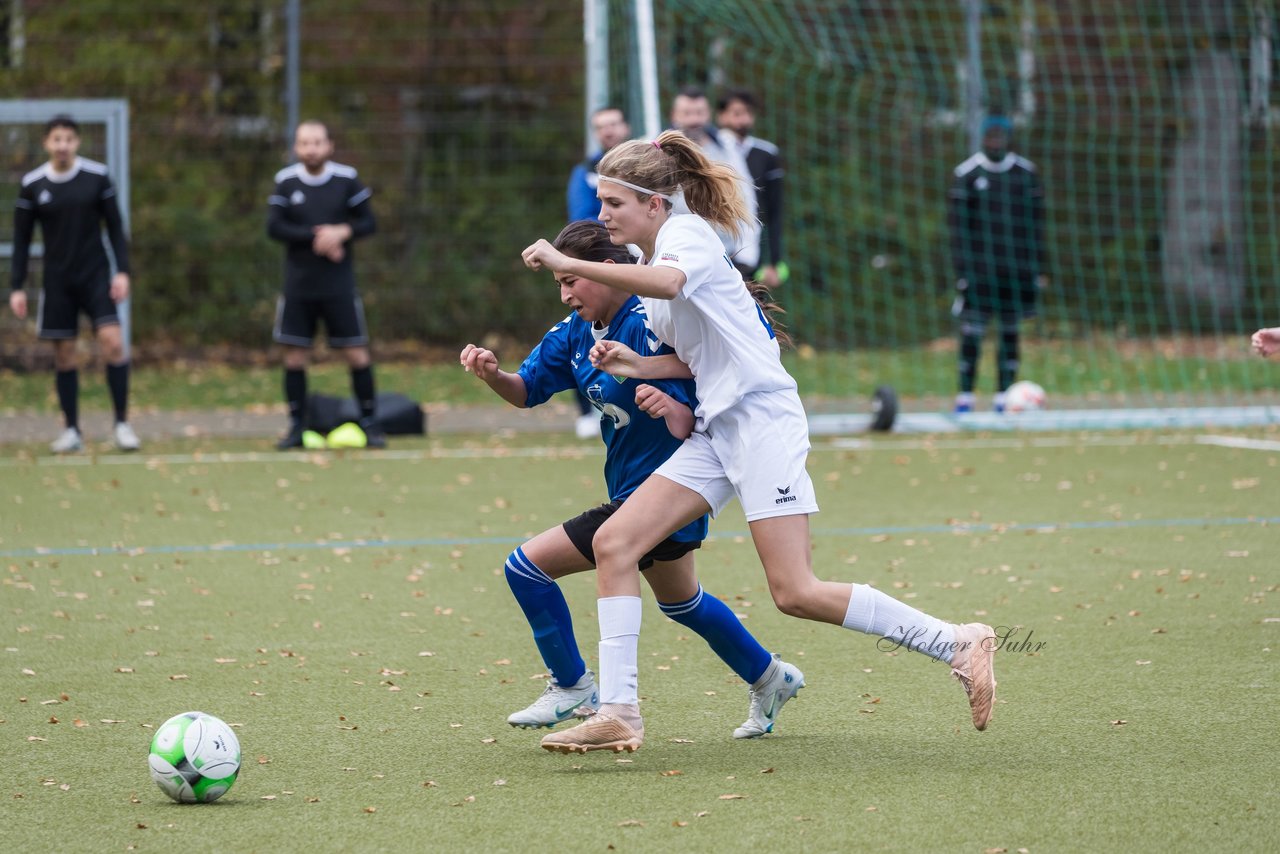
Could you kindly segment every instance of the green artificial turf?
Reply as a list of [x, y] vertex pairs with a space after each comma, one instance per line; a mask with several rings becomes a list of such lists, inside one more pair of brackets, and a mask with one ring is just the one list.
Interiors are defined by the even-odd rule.
[[[639, 660], [647, 743], [636, 755], [554, 756], [537, 748], [539, 734], [508, 728], [505, 717], [541, 692], [543, 667], [500, 568], [519, 541], [602, 498], [601, 456], [566, 443], [539, 452], [540, 439], [395, 442], [395, 454], [275, 455], [262, 443], [149, 446], [149, 456], [78, 461], [0, 459], [0, 559], [3, 565], [4, 690], [0, 693], [0, 847], [7, 851], [573, 850], [1038, 851], [1113, 850], [1274, 850], [1280, 818], [1277, 778], [1277, 534], [1253, 516], [1275, 517], [1280, 452], [1196, 445], [1194, 435], [877, 440], [862, 448], [818, 447], [809, 459], [823, 511], [813, 518], [814, 564], [820, 577], [868, 582], [942, 618], [1018, 628], [997, 658], [998, 705], [988, 732], [973, 731], [962, 692], [943, 665], [851, 632], [787, 618], [774, 610], [737, 506], [718, 519], [697, 563], [705, 588], [729, 602], [763, 643], [804, 670], [808, 686], [782, 713], [775, 735], [742, 743], [729, 734], [746, 717], [746, 689], [695, 635], [663, 617], [647, 595]], [[149, 728], [193, 708], [235, 724], [245, 756], [240, 780], [217, 804], [172, 805], [147, 776]], [[590, 575], [563, 582], [589, 666], [595, 661], [594, 587]], [[260, 452], [221, 460], [220, 451]]]

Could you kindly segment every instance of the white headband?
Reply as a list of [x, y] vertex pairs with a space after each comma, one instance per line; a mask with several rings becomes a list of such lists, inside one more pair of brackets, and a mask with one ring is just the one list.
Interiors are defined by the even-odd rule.
[[646, 195], [656, 196], [669, 202], [672, 201], [672, 196], [631, 183], [616, 177], [602, 175], [598, 175], [598, 180], [612, 182]]

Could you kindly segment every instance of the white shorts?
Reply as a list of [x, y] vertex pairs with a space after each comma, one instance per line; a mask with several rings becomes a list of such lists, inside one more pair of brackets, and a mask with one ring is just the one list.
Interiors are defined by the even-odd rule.
[[717, 416], [703, 431], [693, 433], [655, 473], [699, 493], [706, 500], [714, 517], [736, 496], [749, 522], [768, 517], [816, 513], [818, 509], [812, 483], [805, 467], [809, 445], [807, 418], [795, 390], [750, 393], [733, 407]]

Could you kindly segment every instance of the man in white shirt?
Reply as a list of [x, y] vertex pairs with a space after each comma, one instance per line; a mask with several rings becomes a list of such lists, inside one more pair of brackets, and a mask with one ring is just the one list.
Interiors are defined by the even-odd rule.
[[[724, 144], [717, 129], [711, 123], [711, 105], [704, 91], [695, 87], [686, 87], [677, 94], [673, 102], [670, 119], [673, 128], [679, 130], [699, 145], [709, 158], [729, 165], [742, 176], [750, 216], [738, 238], [718, 230], [719, 235], [728, 255], [746, 279], [750, 279], [759, 265], [761, 228], [758, 219], [758, 202], [754, 184], [745, 159], [736, 146]], [[675, 207], [675, 213], [688, 213], [683, 200], [678, 198]]]

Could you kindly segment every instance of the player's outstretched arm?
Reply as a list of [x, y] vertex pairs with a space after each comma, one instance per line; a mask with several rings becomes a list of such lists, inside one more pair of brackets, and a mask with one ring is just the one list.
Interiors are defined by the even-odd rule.
[[492, 390], [509, 403], [524, 409], [527, 398], [527, 392], [523, 378], [518, 374], [512, 374], [500, 370], [496, 355], [490, 350], [468, 343], [460, 353], [460, 363], [464, 369], [486, 383]]
[[541, 239], [525, 249], [522, 258], [526, 266], [533, 270], [547, 269], [555, 273], [566, 273], [600, 283], [612, 288], [643, 297], [663, 299], [675, 299], [686, 282], [686, 275], [676, 268], [664, 266], [654, 267], [637, 264], [620, 264], [586, 261], [570, 257], [557, 250], [547, 240]]
[[666, 393], [655, 387], [647, 384], [642, 384], [637, 387], [635, 400], [639, 409], [655, 418], [663, 418], [670, 433], [677, 439], [684, 440], [691, 435], [695, 421], [694, 413], [688, 406], [676, 400]]
[[1251, 343], [1254, 350], [1264, 357], [1268, 357], [1280, 351], [1280, 327], [1258, 329], [1251, 338]]
[[643, 357], [622, 343], [606, 339], [596, 343], [589, 352], [589, 358], [593, 366], [613, 376], [641, 379], [694, 379], [689, 367], [674, 354]]

